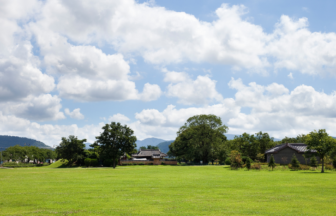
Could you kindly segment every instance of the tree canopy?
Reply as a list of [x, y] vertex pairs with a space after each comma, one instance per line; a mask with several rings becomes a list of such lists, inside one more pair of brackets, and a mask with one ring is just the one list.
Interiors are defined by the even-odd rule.
[[169, 146], [169, 155], [185, 159], [186, 160], [201, 161], [205, 164], [218, 158], [216, 154], [222, 146], [226, 140], [226, 136], [223, 134], [227, 132], [228, 127], [222, 124], [221, 118], [214, 115], [197, 115], [188, 119], [186, 123], [181, 127], [177, 133], [177, 137], [175, 141]]
[[309, 133], [306, 138], [307, 150], [311, 152], [316, 151], [317, 155], [321, 158], [322, 162], [322, 167], [321, 171], [323, 174], [324, 170], [324, 164], [325, 156], [326, 156], [332, 152], [336, 147], [336, 141], [333, 137], [329, 136], [325, 129], [321, 129], [317, 131], [315, 130]]
[[55, 148], [59, 158], [66, 159], [70, 165], [74, 163], [76, 161], [85, 157], [85, 152], [84, 150], [85, 146], [84, 142], [88, 141], [86, 139], [80, 140], [76, 137], [72, 135], [70, 135], [69, 138], [62, 137], [62, 140], [59, 146]]
[[136, 147], [136, 142], [137, 138], [134, 135], [134, 131], [125, 125], [121, 125], [120, 123], [112, 122], [111, 124], [107, 124], [102, 127], [103, 131], [100, 135], [96, 137], [97, 141], [97, 144], [99, 144], [101, 152], [100, 153], [101, 157], [107, 159], [113, 159], [113, 168], [115, 168], [117, 162], [120, 158], [122, 156], [126, 153], [127, 154], [132, 154], [132, 153]]

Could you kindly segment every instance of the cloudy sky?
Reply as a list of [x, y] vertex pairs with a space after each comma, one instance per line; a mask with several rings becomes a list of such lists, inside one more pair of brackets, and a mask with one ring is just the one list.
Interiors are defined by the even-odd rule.
[[260, 131], [267, 132], [276, 138], [310, 132], [315, 129], [325, 128], [332, 135], [336, 135], [336, 18], [334, 1], [313, 1], [299, 0], [295, 1], [273, 0], [226, 1], [220, 0], [161, 0], [152, 1], [118, 0], [107, 1], [57, 0], [0, 0], [0, 134], [34, 138], [52, 146], [58, 144], [62, 136], [75, 135], [92, 143], [104, 124], [113, 121], [118, 121], [131, 127], [139, 140], [151, 137], [174, 139], [178, 129], [189, 117], [199, 114], [214, 114], [220, 116], [229, 129], [229, 134], [254, 133]]

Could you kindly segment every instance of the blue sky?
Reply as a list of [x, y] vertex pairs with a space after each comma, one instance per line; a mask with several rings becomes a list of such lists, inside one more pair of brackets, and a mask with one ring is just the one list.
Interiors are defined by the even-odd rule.
[[315, 129], [325, 128], [332, 135], [336, 134], [335, 88], [336, 54], [336, 21], [333, 9], [335, 5], [334, 1], [268, 1], [264, 0], [246, 1], [217, 1], [173, 0], [139, 1], [129, 0], [104, 2], [100, 1], [71, 1], [51, 0], [45, 1], [30, 0], [5, 2], [0, 17], [0, 26], [5, 30], [0, 39], [0, 123], [0, 134], [24, 136], [40, 140], [49, 145], [57, 145], [63, 136], [74, 135], [92, 142], [99, 133], [103, 124], [113, 121], [118, 121], [131, 127], [140, 140], [151, 137], [174, 139], [178, 129], [190, 116], [198, 114], [214, 114], [220, 116], [231, 134], [266, 132], [277, 138], [311, 132]]

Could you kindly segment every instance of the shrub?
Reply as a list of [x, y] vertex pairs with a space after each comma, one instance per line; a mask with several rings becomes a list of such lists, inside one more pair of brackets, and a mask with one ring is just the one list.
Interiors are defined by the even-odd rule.
[[103, 162], [103, 166], [106, 167], [111, 167], [113, 163], [114, 162], [110, 159], [105, 159]]
[[332, 164], [334, 168], [335, 170], [336, 168], [336, 159], [334, 157]]
[[85, 166], [89, 167], [91, 164], [91, 159], [89, 158], [87, 158], [84, 160]]
[[153, 163], [149, 163], [148, 165], [155, 165]]
[[161, 162], [161, 165], [167, 165], [163, 162]]
[[140, 163], [137, 165], [146, 165], [144, 163]]
[[331, 165], [325, 165], [325, 169], [328, 170], [333, 170], [333, 166]]
[[225, 163], [227, 165], [231, 165], [231, 159], [230, 158], [226, 158]]
[[298, 165], [301, 167], [298, 169], [303, 170], [308, 170], [311, 168], [307, 165], [300, 165], [302, 164]]
[[230, 152], [232, 153], [230, 155], [231, 161], [231, 169], [236, 169], [241, 168], [243, 164], [242, 162], [241, 155], [238, 151], [234, 150]]
[[253, 164], [251, 165], [251, 169], [261, 170], [259, 169], [261, 169], [261, 165], [258, 163]]
[[246, 160], [246, 167], [249, 171], [251, 167], [251, 159], [248, 157]]
[[300, 164], [298, 160], [299, 159], [297, 159], [295, 154], [294, 153], [292, 158], [291, 165], [291, 169], [296, 170], [298, 170], [300, 168]]
[[99, 165], [98, 159], [91, 159], [91, 166], [96, 167]]
[[268, 167], [272, 167], [272, 172], [275, 166], [276, 166], [275, 161], [272, 153], [270, 160], [268, 164]]
[[315, 156], [313, 156], [310, 161], [310, 166], [316, 168], [317, 166], [317, 161]]

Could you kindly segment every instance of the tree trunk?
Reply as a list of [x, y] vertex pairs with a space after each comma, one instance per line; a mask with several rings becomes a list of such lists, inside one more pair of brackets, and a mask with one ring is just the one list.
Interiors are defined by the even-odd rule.
[[321, 173], [324, 173], [324, 157], [322, 157], [322, 168]]
[[115, 158], [113, 158], [113, 169], [115, 169]]

